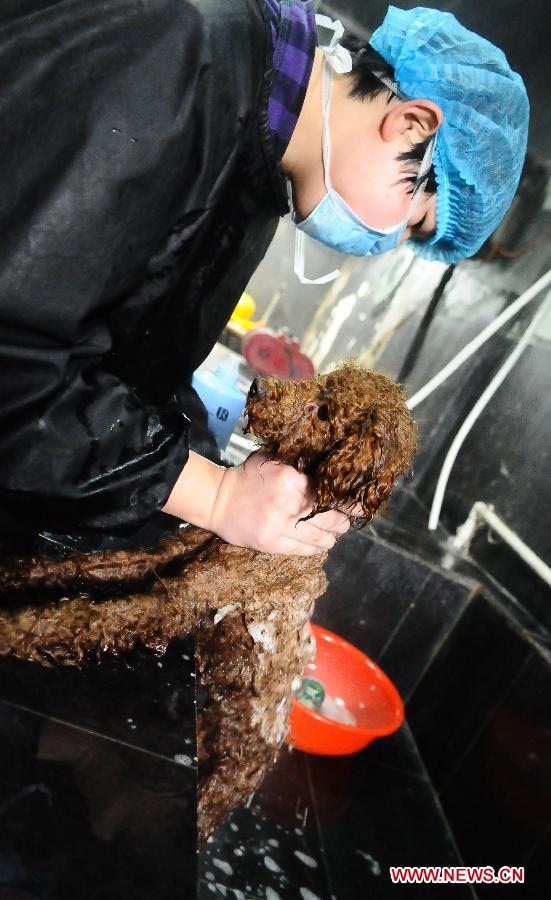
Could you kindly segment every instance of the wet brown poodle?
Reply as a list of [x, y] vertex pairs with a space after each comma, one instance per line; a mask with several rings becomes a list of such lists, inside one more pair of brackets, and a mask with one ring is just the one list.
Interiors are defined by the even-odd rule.
[[285, 382], [273, 377], [254, 379], [247, 404], [248, 424], [245, 430], [260, 438], [264, 452], [310, 476], [316, 491], [316, 504], [310, 516], [332, 509], [347, 510], [353, 505], [362, 505], [363, 514], [358, 523], [368, 524], [381, 505], [387, 500], [398, 477], [409, 469], [415, 448], [415, 433], [413, 423], [400, 388], [385, 376], [348, 363], [329, 374], [304, 382]]
[[[325, 591], [324, 554], [310, 557], [272, 555], [230, 545], [211, 534], [189, 525], [151, 550], [78, 556], [59, 562], [34, 559], [0, 570], [0, 600], [5, 610], [0, 616], [0, 653], [47, 664], [80, 664], [88, 652], [125, 652], [137, 641], [162, 652], [173, 637], [195, 634], [198, 668], [210, 698], [199, 722], [199, 757], [201, 776], [199, 831], [204, 837], [230, 809], [254, 791], [274, 759], [287, 731], [292, 685], [313, 653], [308, 623], [315, 599]], [[397, 478], [409, 468], [415, 448], [415, 430], [400, 388], [384, 376], [346, 362], [331, 373], [305, 382], [284, 382], [272, 377], [254, 379], [247, 402], [248, 429], [258, 440], [264, 453], [311, 476], [316, 503], [310, 515], [331, 509], [363, 511], [356, 524], [367, 524], [387, 499]]]

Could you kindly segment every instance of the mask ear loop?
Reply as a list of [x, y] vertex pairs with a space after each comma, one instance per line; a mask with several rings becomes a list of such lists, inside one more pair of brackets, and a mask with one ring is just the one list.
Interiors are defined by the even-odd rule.
[[326, 59], [324, 59], [322, 85], [322, 107], [323, 111], [322, 128], [322, 154], [324, 173], [324, 183], [327, 191], [333, 190], [330, 175], [331, 149], [329, 123], [331, 100], [331, 69]]
[[294, 273], [302, 284], [321, 285], [334, 281], [340, 274], [340, 269], [337, 269], [323, 276], [313, 279], [306, 277], [304, 273], [305, 269], [305, 233], [296, 227], [295, 232], [295, 244]]
[[[324, 182], [327, 192], [331, 191], [330, 168], [330, 146], [329, 123], [331, 84], [331, 70], [326, 58], [324, 64], [322, 80], [322, 104], [323, 114], [322, 137], [322, 153], [324, 172]], [[339, 268], [323, 276], [314, 279], [306, 278], [305, 273], [305, 233], [296, 227], [295, 232], [295, 246], [294, 273], [302, 284], [322, 285], [335, 280], [340, 274]]]

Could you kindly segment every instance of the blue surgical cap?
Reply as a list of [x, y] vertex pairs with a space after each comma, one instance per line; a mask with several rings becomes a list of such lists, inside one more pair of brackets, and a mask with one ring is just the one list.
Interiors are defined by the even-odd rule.
[[510, 206], [519, 182], [526, 151], [529, 113], [529, 103], [522, 78], [510, 68], [503, 52], [488, 41], [463, 27], [452, 14], [424, 8], [406, 10], [390, 7], [383, 23], [372, 35], [370, 44], [394, 70], [399, 89], [410, 99], [425, 98], [434, 101], [443, 111], [444, 119], [437, 135], [433, 164], [437, 186], [436, 207], [436, 234], [426, 242], [407, 241], [418, 257], [450, 263], [474, 255], [500, 223]]

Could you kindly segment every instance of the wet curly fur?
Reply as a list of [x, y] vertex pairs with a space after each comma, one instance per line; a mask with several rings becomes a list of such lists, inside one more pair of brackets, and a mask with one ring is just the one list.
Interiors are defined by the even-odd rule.
[[346, 511], [355, 503], [363, 507], [363, 516], [357, 519], [358, 525], [369, 524], [381, 505], [386, 502], [398, 477], [409, 469], [416, 445], [414, 426], [400, 388], [383, 374], [371, 372], [348, 361], [329, 374], [305, 382], [285, 382], [273, 377], [254, 380], [247, 405], [248, 423], [246, 430], [261, 438], [262, 447], [268, 454], [310, 476], [315, 490], [315, 505], [308, 518], [318, 513], [334, 509]]
[[[163, 653], [172, 638], [195, 635], [197, 668], [210, 699], [198, 720], [198, 751], [201, 776], [198, 819], [200, 837], [204, 838], [227, 813], [255, 790], [273, 763], [287, 730], [293, 681], [314, 654], [308, 624], [315, 599], [322, 595], [327, 584], [323, 568], [327, 555], [285, 557], [232, 546], [209, 533], [190, 526], [180, 530], [153, 550], [81, 555], [62, 561], [26, 560], [0, 570], [0, 601], [6, 608], [0, 616], [0, 653], [44, 664], [81, 665], [89, 653], [126, 652], [138, 641]], [[266, 455], [309, 475], [316, 497], [312, 515], [335, 508], [348, 512], [359, 503], [364, 514], [354, 521], [365, 526], [387, 500], [396, 479], [409, 468], [415, 448], [415, 430], [400, 388], [382, 374], [372, 373], [348, 361], [329, 374], [299, 384], [270, 377], [253, 381], [247, 402], [248, 431], [254, 434]]]

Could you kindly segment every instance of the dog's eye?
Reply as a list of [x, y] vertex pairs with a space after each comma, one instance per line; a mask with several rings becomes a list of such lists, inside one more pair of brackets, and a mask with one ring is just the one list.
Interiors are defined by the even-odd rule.
[[318, 418], [322, 421], [328, 421], [329, 416], [328, 412], [328, 408], [327, 404], [318, 407], [317, 414]]

